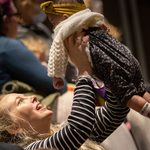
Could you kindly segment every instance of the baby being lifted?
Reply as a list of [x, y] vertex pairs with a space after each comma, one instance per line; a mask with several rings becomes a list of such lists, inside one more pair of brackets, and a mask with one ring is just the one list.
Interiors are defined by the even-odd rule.
[[[97, 86], [101, 89], [105, 86], [107, 88], [116, 96], [116, 100], [123, 106], [127, 106], [139, 112], [145, 116], [150, 117], [150, 94], [145, 90], [144, 83], [139, 64], [136, 58], [132, 54], [130, 50], [124, 45], [111, 36], [106, 29], [104, 29], [104, 16], [98, 13], [92, 12], [88, 9], [84, 9], [84, 10], [77, 12], [58, 24], [54, 31], [55, 36], [49, 53], [48, 72], [49, 76], [54, 77], [54, 84], [55, 88], [63, 87], [63, 78], [65, 74], [67, 64], [69, 59], [78, 69], [79, 75], [85, 75], [89, 77], [93, 82], [93, 84]], [[104, 84], [96, 84], [101, 82], [102, 80]]]

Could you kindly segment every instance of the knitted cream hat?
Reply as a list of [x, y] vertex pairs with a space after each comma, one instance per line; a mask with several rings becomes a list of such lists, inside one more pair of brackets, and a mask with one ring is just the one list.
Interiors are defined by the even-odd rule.
[[54, 39], [51, 47], [49, 52], [48, 71], [48, 75], [52, 77], [64, 77], [65, 75], [67, 65], [68, 61], [68, 55], [65, 47], [64, 46], [64, 40], [72, 34], [78, 31], [82, 31], [82, 29], [86, 29], [89, 27], [95, 26], [98, 23], [103, 23], [104, 17], [100, 13], [92, 12], [88, 9], [86, 9], [77, 13], [76, 13], [56, 26], [55, 30], [54, 31]]

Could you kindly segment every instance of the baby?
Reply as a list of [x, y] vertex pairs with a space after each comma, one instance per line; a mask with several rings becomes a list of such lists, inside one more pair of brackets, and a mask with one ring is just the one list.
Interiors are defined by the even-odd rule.
[[[79, 75], [82, 74], [82, 68], [87, 69], [87, 75], [90, 79], [94, 81], [93, 84], [103, 81], [106, 87], [117, 97], [117, 101], [123, 106], [127, 106], [139, 112], [145, 116], [150, 117], [150, 94], [145, 90], [144, 83], [139, 64], [136, 58], [132, 54], [130, 50], [124, 45], [111, 36], [106, 29], [104, 29], [104, 16], [98, 13], [92, 12], [88, 9], [83, 9], [71, 15], [67, 18], [59, 23], [56, 27], [54, 31], [54, 40], [51, 47], [49, 55], [49, 59], [48, 72], [49, 76], [54, 77], [54, 87], [59, 88], [63, 83], [62, 77], [63, 78], [65, 74], [66, 66], [69, 60], [75, 64], [79, 71]], [[83, 42], [84, 36], [88, 37], [88, 40]], [[103, 84], [100, 84], [99, 88], [103, 88]], [[61, 4], [58, 6], [63, 7]]]

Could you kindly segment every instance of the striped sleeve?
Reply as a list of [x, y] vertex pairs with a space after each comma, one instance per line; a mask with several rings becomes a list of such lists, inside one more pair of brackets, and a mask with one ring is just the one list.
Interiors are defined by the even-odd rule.
[[68, 118], [68, 124], [63, 128], [62, 129], [51, 136], [43, 140], [40, 140], [32, 143], [24, 149], [27, 150], [32, 150], [40, 148], [53, 148], [57, 150], [77, 150], [85, 141], [90, 135], [91, 132], [93, 128], [93, 125], [95, 121], [95, 100], [96, 96], [91, 82], [90, 80], [84, 77], [81, 77], [76, 84], [76, 88], [75, 89], [73, 103], [71, 112]]
[[96, 110], [96, 119], [93, 131], [91, 132], [92, 134], [90, 136], [91, 139], [96, 141], [98, 142], [102, 142], [114, 131], [118, 128], [125, 119], [129, 111], [129, 108], [125, 106], [123, 106], [117, 102], [115, 97], [108, 89], [107, 92], [107, 101], [106, 101], [104, 106], [100, 107]]

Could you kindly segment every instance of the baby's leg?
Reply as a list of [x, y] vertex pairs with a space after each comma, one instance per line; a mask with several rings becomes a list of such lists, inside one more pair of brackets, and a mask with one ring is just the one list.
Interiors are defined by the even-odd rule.
[[127, 106], [142, 114], [142, 115], [150, 118], [150, 102], [149, 104], [150, 100], [150, 94], [146, 92], [143, 97], [136, 95], [132, 96], [130, 100], [128, 101]]

